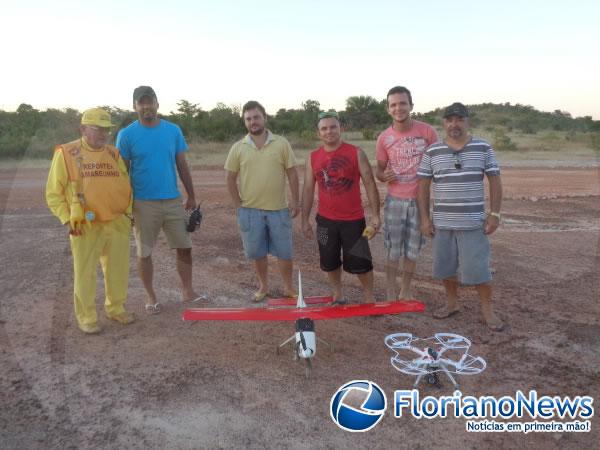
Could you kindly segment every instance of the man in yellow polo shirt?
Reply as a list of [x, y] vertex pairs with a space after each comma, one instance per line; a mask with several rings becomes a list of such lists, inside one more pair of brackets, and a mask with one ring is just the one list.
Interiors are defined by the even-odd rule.
[[[253, 261], [259, 281], [259, 290], [254, 294], [253, 301], [261, 302], [268, 295], [268, 253], [278, 258], [278, 266], [282, 277], [285, 296], [296, 296], [292, 282], [293, 259], [292, 236], [292, 218], [296, 217], [300, 211], [299, 198], [299, 185], [295, 158], [289, 142], [284, 138], [270, 132], [266, 127], [266, 113], [264, 107], [256, 101], [250, 101], [243, 106], [242, 114], [248, 133], [243, 139], [235, 143], [230, 150], [225, 165], [228, 189], [237, 210], [237, 217], [246, 257]], [[285, 181], [287, 175], [291, 193], [291, 203], [288, 207]]]
[[131, 227], [131, 187], [126, 168], [116, 148], [106, 143], [112, 126], [109, 113], [97, 107], [83, 112], [80, 129], [81, 138], [66, 144], [58, 145], [55, 150], [46, 186], [46, 200], [49, 208], [69, 232], [74, 266], [74, 309], [80, 330], [89, 335], [102, 331], [97, 322], [95, 299], [97, 266], [99, 261], [104, 274], [105, 292], [105, 310], [108, 318], [125, 325], [134, 321], [133, 316], [125, 311], [124, 306], [127, 295], [130, 251], [129, 238]]

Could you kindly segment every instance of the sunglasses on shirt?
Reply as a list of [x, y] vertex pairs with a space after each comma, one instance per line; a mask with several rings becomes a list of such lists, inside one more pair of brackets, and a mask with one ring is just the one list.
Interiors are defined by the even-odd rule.
[[462, 163], [459, 157], [459, 152], [454, 152], [454, 163], [455, 169], [462, 169]]

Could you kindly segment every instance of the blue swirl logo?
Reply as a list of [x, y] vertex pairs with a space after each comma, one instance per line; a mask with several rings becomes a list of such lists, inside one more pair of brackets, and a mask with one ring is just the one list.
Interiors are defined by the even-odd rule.
[[341, 428], [347, 431], [354, 432], [364, 432], [369, 430], [375, 426], [382, 418], [387, 407], [387, 400], [383, 391], [377, 384], [367, 380], [353, 380], [338, 389], [331, 399], [330, 406], [330, 413], [333, 421]]

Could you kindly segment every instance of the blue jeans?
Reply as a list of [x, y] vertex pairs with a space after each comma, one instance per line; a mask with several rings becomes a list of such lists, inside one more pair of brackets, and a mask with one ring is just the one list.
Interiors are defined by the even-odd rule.
[[237, 218], [243, 243], [245, 254], [248, 259], [254, 260], [262, 258], [269, 254], [284, 260], [291, 260], [293, 256], [292, 239], [292, 222], [287, 208], [281, 210], [273, 211], [242, 207], [237, 209]]

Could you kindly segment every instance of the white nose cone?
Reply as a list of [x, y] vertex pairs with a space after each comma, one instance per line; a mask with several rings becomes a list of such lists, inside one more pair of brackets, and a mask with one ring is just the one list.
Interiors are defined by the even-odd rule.
[[304, 308], [307, 306], [305, 302], [304, 303], [302, 288], [301, 272], [299, 270], [298, 275], [298, 289], [297, 308]]

